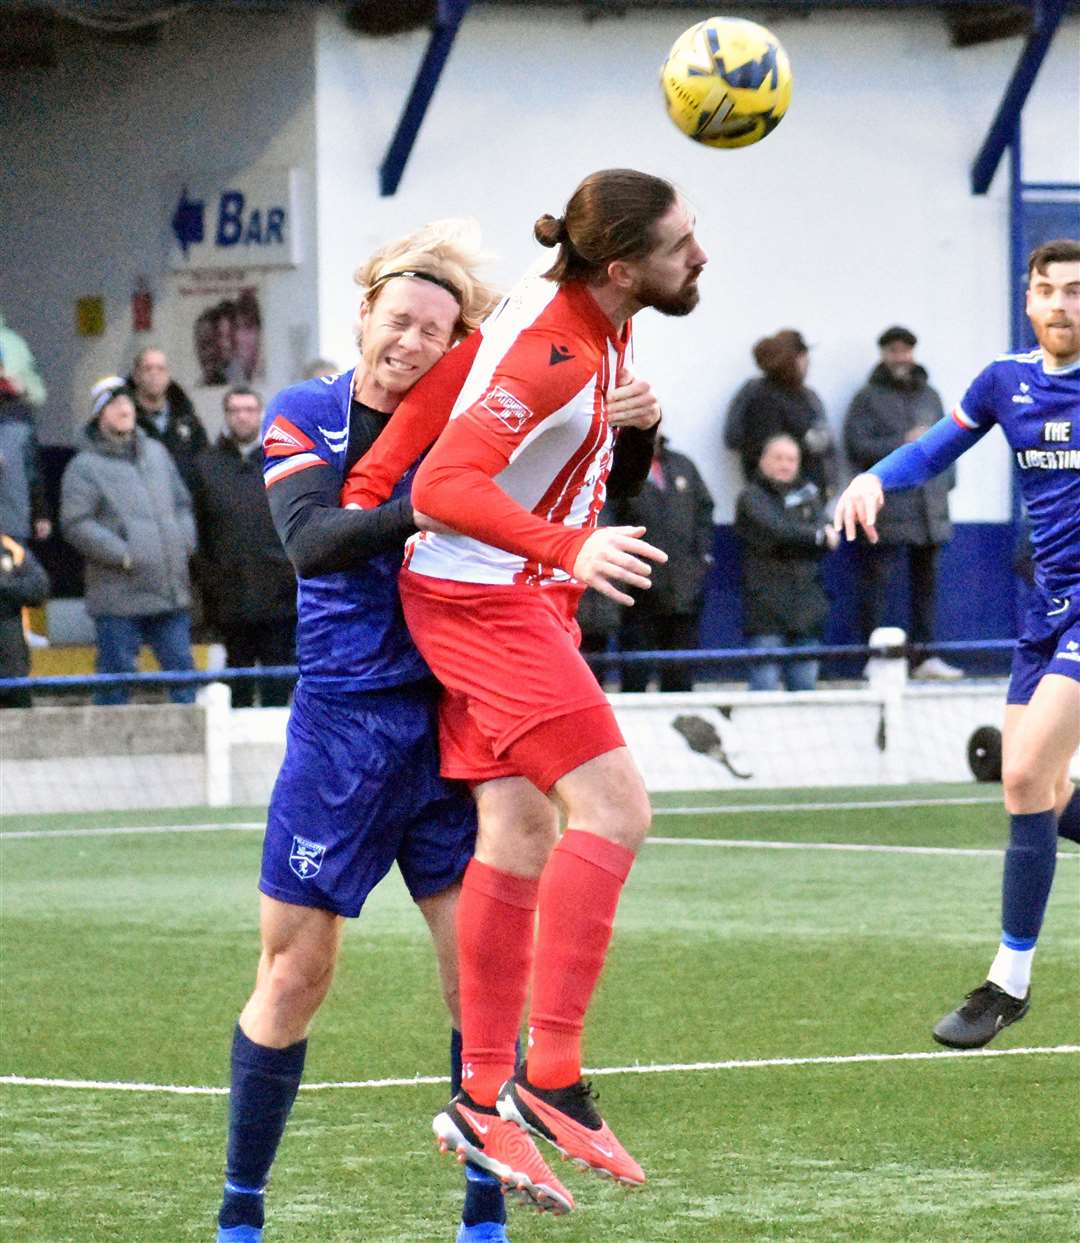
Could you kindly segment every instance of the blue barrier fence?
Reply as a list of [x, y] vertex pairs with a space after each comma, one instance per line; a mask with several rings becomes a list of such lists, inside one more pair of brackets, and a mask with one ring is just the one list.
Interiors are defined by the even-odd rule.
[[[884, 653], [880, 647], [824, 644], [804, 647], [758, 649], [722, 648], [669, 651], [616, 651], [587, 653], [586, 658], [592, 667], [599, 670], [637, 664], [661, 665], [690, 664], [698, 671], [749, 666], [788, 658], [824, 661], [826, 677], [854, 677], [872, 655], [909, 653], [915, 660], [932, 655], [970, 658], [972, 675], [1005, 674], [1015, 642], [1010, 639], [972, 641], [949, 641]], [[0, 690], [28, 690], [39, 693], [109, 688], [200, 686], [218, 682], [296, 680], [300, 670], [292, 665], [239, 669], [146, 672], [117, 674], [58, 675], [43, 677], [0, 678]]]

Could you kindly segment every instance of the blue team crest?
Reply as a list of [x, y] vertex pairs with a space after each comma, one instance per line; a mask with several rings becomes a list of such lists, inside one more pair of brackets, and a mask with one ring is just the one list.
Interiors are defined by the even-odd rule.
[[326, 847], [322, 844], [311, 841], [298, 835], [294, 835], [289, 860], [289, 867], [300, 880], [308, 880], [317, 875], [321, 869]]

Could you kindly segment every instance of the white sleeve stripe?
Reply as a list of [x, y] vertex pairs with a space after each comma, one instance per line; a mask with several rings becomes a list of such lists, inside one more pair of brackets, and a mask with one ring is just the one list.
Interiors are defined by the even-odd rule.
[[960, 403], [957, 403], [952, 412], [954, 419], [967, 429], [972, 430], [979, 430], [979, 424], [968, 415], [963, 409]]
[[315, 465], [326, 465], [324, 461], [319, 455], [312, 453], [304, 453], [290, 456], [281, 460], [265, 472], [264, 479], [267, 486], [274, 482], [280, 477], [292, 473], [296, 470]]

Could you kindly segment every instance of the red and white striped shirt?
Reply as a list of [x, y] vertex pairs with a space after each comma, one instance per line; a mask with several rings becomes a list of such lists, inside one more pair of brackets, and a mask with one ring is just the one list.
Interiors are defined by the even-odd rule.
[[569, 580], [578, 552], [594, 528], [603, 503], [613, 444], [606, 406], [630, 338], [629, 320], [620, 335], [583, 284], [571, 283], [559, 286], [536, 275], [526, 277], [484, 323], [482, 339], [445, 429], [420, 468], [412, 489], [415, 508], [455, 529], [453, 534], [424, 533], [411, 539], [406, 556], [409, 569], [420, 575], [473, 583], [506, 584]]

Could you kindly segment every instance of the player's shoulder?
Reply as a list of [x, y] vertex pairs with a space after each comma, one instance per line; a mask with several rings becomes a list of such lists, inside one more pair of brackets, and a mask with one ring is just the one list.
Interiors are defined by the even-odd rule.
[[[335, 376], [319, 377], [292, 385], [278, 392], [267, 405], [263, 418], [263, 439], [265, 447], [277, 440], [284, 446], [300, 432], [304, 441], [336, 448], [336, 443], [347, 436], [351, 399], [353, 370]], [[311, 443], [302, 443], [295, 447], [311, 448]]]

